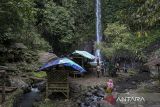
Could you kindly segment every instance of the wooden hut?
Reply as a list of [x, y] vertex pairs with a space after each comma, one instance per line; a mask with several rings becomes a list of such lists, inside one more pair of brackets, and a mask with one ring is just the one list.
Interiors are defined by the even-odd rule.
[[95, 58], [96, 57], [86, 51], [80, 51], [76, 50], [76, 51], [72, 53], [71, 58], [71, 59], [80, 65], [88, 71], [90, 71], [91, 66], [89, 62], [93, 61]]
[[55, 69], [51, 70], [45, 73], [47, 73], [47, 77], [46, 92], [46, 96], [47, 98], [51, 91], [52, 92], [60, 92], [64, 94], [67, 99], [69, 99], [69, 87], [68, 76], [68, 72], [64, 71], [66, 70], [59, 70]]
[[65, 58], [57, 58], [53, 60], [51, 60], [42, 66], [38, 71], [46, 71], [47, 75], [46, 92], [46, 97], [48, 97], [49, 93], [52, 92], [59, 92], [63, 93], [66, 97], [68, 100], [69, 96], [69, 84], [68, 79], [70, 68], [77, 70], [82, 73], [83, 72], [85, 72], [85, 70], [79, 65], [73, 61], [69, 59], [64, 57]]
[[[47, 77], [46, 88], [46, 97], [48, 97], [50, 93], [60, 92], [64, 94], [67, 99], [69, 98], [69, 86], [68, 77], [69, 73], [65, 71], [67, 70], [63, 69], [63, 66], [60, 70], [60, 68], [58, 69], [54, 68], [46, 70]], [[55, 54], [46, 52], [42, 52], [38, 55], [40, 56], [39, 62], [43, 64], [44, 64], [50, 61], [58, 58]]]
[[86, 61], [83, 56], [77, 55], [73, 55], [72, 54], [71, 59], [83, 67], [85, 66], [85, 61]]

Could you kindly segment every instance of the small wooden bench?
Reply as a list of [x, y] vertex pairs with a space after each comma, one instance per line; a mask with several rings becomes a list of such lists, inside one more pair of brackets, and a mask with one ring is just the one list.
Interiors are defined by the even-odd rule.
[[68, 72], [60, 70], [56, 70], [52, 71], [48, 71], [47, 73], [47, 77], [46, 92], [46, 96], [47, 98], [50, 91], [53, 92], [60, 92], [64, 94], [67, 99], [69, 99], [69, 87], [68, 76]]

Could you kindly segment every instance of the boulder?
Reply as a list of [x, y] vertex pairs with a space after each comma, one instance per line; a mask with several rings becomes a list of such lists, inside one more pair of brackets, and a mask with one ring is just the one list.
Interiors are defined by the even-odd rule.
[[105, 93], [101, 91], [99, 91], [95, 94], [99, 97], [104, 97], [105, 95]]
[[86, 107], [84, 103], [82, 103], [81, 102], [80, 107]]
[[29, 85], [20, 78], [16, 77], [14, 78], [10, 78], [11, 87], [12, 86], [13, 86], [24, 89], [29, 87]]
[[88, 96], [92, 96], [93, 94], [90, 92], [88, 92], [84, 95]]
[[46, 85], [46, 81], [41, 81], [43, 82], [36, 83], [34, 86], [38, 88], [38, 90], [42, 92], [45, 91]]

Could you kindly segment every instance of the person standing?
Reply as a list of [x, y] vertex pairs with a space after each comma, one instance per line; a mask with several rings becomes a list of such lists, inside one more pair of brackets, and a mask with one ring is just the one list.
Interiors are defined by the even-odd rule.
[[116, 63], [115, 67], [117, 72], [121, 71], [120, 70], [120, 66], [119, 63]]
[[125, 63], [124, 62], [124, 66], [123, 69], [124, 67], [124, 72], [127, 73], [127, 67]]
[[116, 104], [116, 98], [112, 93], [114, 89], [114, 86], [112, 78], [111, 80], [110, 78], [108, 82], [107, 80], [107, 87], [106, 88], [107, 96], [104, 97], [104, 101], [107, 101], [107, 105], [109, 102], [109, 104], [114, 105]]
[[100, 65], [97, 65], [97, 73], [98, 79], [100, 76], [101, 69]]
[[98, 79], [100, 77], [101, 67], [100, 68], [99, 58], [97, 58], [97, 73]]
[[111, 80], [110, 78], [108, 82], [107, 80], [107, 91], [106, 89], [107, 93], [112, 93], [114, 86], [112, 78]]

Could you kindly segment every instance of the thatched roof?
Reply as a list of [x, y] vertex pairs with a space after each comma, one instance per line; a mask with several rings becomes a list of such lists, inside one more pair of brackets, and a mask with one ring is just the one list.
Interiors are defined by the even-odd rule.
[[160, 65], [160, 58], [155, 58], [157, 59], [153, 59], [149, 61], [145, 64], [143, 65], [152, 66]]
[[43, 64], [49, 62], [50, 60], [58, 58], [55, 54], [47, 52], [42, 52], [40, 53], [39, 54], [39, 62]]
[[12, 45], [11, 48], [20, 49], [27, 49], [27, 47], [22, 43], [16, 43]]
[[0, 64], [0, 70], [7, 70], [9, 68], [6, 66], [1, 66]]

